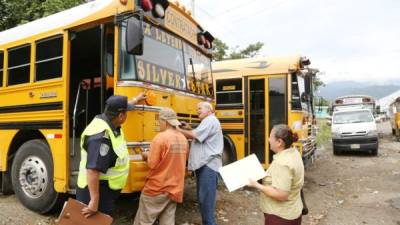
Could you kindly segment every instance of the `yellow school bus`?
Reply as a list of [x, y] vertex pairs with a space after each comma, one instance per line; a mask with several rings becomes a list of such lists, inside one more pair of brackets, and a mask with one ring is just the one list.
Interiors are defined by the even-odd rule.
[[80, 134], [94, 116], [101, 113], [106, 99], [111, 95], [125, 95], [132, 98], [141, 92], [146, 92], [148, 97], [145, 102], [141, 102], [133, 111], [128, 112], [128, 118], [123, 127], [130, 155], [130, 172], [124, 194], [142, 190], [148, 169], [140, 154], [144, 150], [149, 147], [150, 142], [159, 129], [158, 120], [158, 112], [161, 107], [172, 107], [178, 114], [179, 119], [195, 125], [199, 123], [196, 111], [196, 104], [201, 101], [213, 101], [213, 84], [211, 72], [211, 52], [213, 36], [199, 25], [184, 6], [164, 0], [96, 0], [50, 16], [7, 30], [0, 32], [0, 155], [1, 191], [6, 194], [14, 192], [23, 204], [34, 211], [45, 213], [54, 208], [62, 197], [75, 191], [80, 158]]
[[388, 113], [392, 130], [392, 134], [398, 139], [396, 140], [400, 140], [400, 97], [397, 97], [389, 106]]
[[216, 98], [216, 114], [220, 121], [224, 135], [224, 147], [223, 160], [224, 164], [237, 160], [252, 154], [256, 155], [266, 169], [273, 159], [273, 152], [269, 149], [268, 137], [273, 126], [277, 124], [287, 124], [299, 135], [299, 140], [295, 145], [302, 154], [304, 161], [312, 160], [316, 149], [315, 115], [313, 107], [313, 94], [312, 81], [318, 71], [309, 67], [310, 62], [307, 58], [298, 56], [280, 57], [270, 58], [266, 57], [223, 61], [213, 63], [213, 73]]

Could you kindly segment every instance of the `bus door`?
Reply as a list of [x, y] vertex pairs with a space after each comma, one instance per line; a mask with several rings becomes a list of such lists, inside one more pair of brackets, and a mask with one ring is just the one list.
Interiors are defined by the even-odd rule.
[[286, 76], [276, 76], [269, 76], [245, 77], [246, 94], [245, 99], [245, 105], [246, 115], [245, 123], [246, 131], [246, 141], [245, 145], [246, 149], [246, 155], [255, 154], [261, 163], [265, 166], [269, 165], [272, 161], [274, 152], [270, 151], [268, 140], [270, 131], [274, 125], [282, 123], [287, 124], [287, 85]]
[[[70, 157], [71, 185], [75, 184], [76, 175], [79, 169], [80, 155], [80, 136], [87, 125], [91, 122], [94, 117], [102, 112], [104, 108], [105, 99], [112, 94], [113, 90], [112, 79], [109, 79], [113, 71], [109, 68], [113, 66], [114, 26], [110, 24], [106, 24], [90, 28], [86, 28], [82, 30], [73, 30], [69, 31], [70, 50], [70, 57], [68, 65], [70, 73], [69, 78], [69, 112], [70, 128], [69, 132], [70, 140]], [[69, 188], [73, 189], [73, 185]]]

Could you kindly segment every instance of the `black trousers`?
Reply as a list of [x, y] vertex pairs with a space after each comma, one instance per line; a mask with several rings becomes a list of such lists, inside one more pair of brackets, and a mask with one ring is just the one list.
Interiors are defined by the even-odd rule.
[[[109, 188], [108, 183], [109, 182], [103, 182], [101, 181], [99, 185], [99, 206], [98, 210], [103, 213], [110, 215], [111, 215], [115, 207], [115, 202], [119, 196], [121, 190], [113, 190]], [[88, 187], [82, 189], [78, 187], [76, 193], [76, 199], [81, 202], [87, 205], [90, 201], [90, 194], [88, 188]]]

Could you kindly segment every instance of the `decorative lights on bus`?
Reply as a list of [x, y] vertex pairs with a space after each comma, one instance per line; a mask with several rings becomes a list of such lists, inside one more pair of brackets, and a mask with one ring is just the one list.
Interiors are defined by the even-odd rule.
[[362, 101], [364, 103], [371, 102], [371, 99], [369, 98], [363, 98]]
[[169, 5], [169, 4], [168, 0], [141, 0], [141, 6], [144, 11], [152, 11], [153, 16], [156, 18], [164, 18], [165, 16], [165, 12]]
[[343, 100], [336, 100], [335, 103], [338, 104], [343, 104]]
[[204, 45], [205, 41], [206, 41], [205, 38], [204, 34], [202, 33], [198, 33], [197, 37], [198, 41], [199, 46], [200, 45]]
[[198, 33], [198, 43], [199, 45], [203, 45], [206, 49], [211, 49], [212, 47], [212, 43], [214, 39], [214, 37], [207, 31], [202, 32]]
[[144, 11], [151, 11], [153, 9], [153, 5], [151, 1], [152, 0], [142, 0], [141, 3], [141, 7], [142, 7]]

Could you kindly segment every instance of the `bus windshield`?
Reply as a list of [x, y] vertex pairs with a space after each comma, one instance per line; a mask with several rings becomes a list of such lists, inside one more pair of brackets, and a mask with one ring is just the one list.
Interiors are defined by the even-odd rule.
[[[201, 95], [211, 97], [213, 96], [212, 89], [211, 59], [187, 43], [182, 39], [157, 27], [144, 22], [143, 25], [144, 35], [143, 55], [139, 56], [134, 56], [127, 53], [125, 41], [126, 23], [122, 24], [121, 35], [121, 66], [120, 79], [125, 80], [137, 80], [154, 83], [155, 84], [168, 87], [175, 89], [187, 91]], [[195, 74], [195, 78], [193, 78], [193, 70]]]

